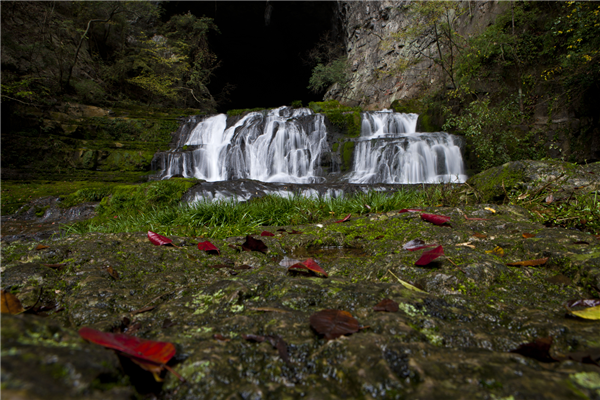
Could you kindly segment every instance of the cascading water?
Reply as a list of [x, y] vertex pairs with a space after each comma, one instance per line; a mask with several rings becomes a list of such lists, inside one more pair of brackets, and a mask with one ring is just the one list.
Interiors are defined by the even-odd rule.
[[[324, 116], [305, 108], [296, 109], [281, 107], [270, 111], [252, 112], [237, 120], [222, 114], [205, 118], [192, 117], [180, 128], [175, 148], [168, 152], [157, 153], [153, 162], [154, 168], [162, 170], [159, 178], [166, 179], [174, 176], [193, 177], [207, 181], [198, 186], [187, 198], [191, 202], [206, 199], [236, 198], [246, 200], [252, 197], [275, 193], [282, 196], [298, 193], [307, 196], [336, 197], [349, 192], [374, 190], [395, 191], [398, 184], [450, 182], [464, 182], [466, 178], [461, 151], [461, 138], [444, 132], [416, 133], [418, 115], [395, 113], [388, 110], [362, 113], [361, 137], [353, 139], [337, 132], [328, 135]], [[352, 170], [344, 175], [340, 174], [341, 148], [348, 149], [347, 142], [353, 142], [354, 148]]]
[[[269, 111], [266, 115], [261, 112], [251, 112], [227, 129], [227, 116], [222, 113], [199, 122], [184, 142], [180, 143], [181, 147], [163, 157], [163, 179], [178, 175], [185, 177], [193, 177], [211, 182], [238, 179], [251, 179], [267, 182], [313, 183], [324, 180], [318, 176], [321, 153], [328, 150], [324, 117], [319, 114], [313, 114], [309, 108], [292, 109], [283, 107]], [[184, 145], [192, 151], [182, 151]]]
[[444, 132], [430, 133], [416, 133], [418, 114], [401, 114], [385, 110], [380, 112], [362, 113], [361, 137], [355, 142], [353, 170], [349, 178], [350, 183], [401, 183], [405, 184], [414, 183], [463, 182], [467, 179], [464, 170], [464, 165], [459, 144], [459, 138]]

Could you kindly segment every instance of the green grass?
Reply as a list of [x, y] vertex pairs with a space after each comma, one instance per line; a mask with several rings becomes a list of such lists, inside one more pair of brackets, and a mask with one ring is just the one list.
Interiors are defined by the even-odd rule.
[[[176, 196], [172, 197], [169, 203], [159, 201], [143, 206], [135, 203], [136, 194], [131, 193], [128, 201], [122, 201], [127, 196], [121, 195], [121, 200], [115, 201], [113, 195], [110, 201], [104, 199], [98, 217], [66, 227], [65, 233], [72, 233], [103, 232], [108, 233], [145, 231], [150, 230], [165, 235], [198, 236], [221, 238], [256, 233], [264, 226], [275, 226], [298, 225], [316, 223], [332, 218], [340, 219], [349, 214], [358, 215], [370, 212], [385, 212], [408, 207], [426, 206], [431, 203], [432, 194], [414, 190], [401, 190], [390, 196], [375, 192], [335, 199], [308, 198], [300, 196], [288, 198], [276, 196], [267, 196], [247, 202], [229, 201], [203, 202], [191, 205], [183, 205], [173, 201]], [[365, 205], [371, 206], [370, 211]], [[433, 193], [433, 199], [438, 197]]]

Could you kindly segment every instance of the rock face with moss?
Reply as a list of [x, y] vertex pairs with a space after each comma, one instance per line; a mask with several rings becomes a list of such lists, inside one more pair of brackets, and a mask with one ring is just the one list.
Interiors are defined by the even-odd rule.
[[[568, 399], [578, 395], [594, 399], [600, 380], [597, 366], [579, 363], [582, 353], [597, 361], [598, 336], [597, 322], [568, 317], [563, 305], [571, 299], [586, 298], [600, 289], [600, 241], [590, 234], [558, 228], [547, 228], [533, 221], [526, 210], [514, 205], [485, 205], [426, 208], [424, 212], [447, 215], [450, 223], [439, 227], [421, 219], [418, 213], [370, 213], [340, 224], [331, 219], [320, 225], [273, 227], [260, 227], [253, 234], [267, 246], [266, 252], [240, 251], [246, 237], [213, 238], [172, 237], [176, 247], [154, 246], [144, 233], [74, 235], [42, 241], [47, 248], [37, 248], [37, 243], [18, 241], [2, 246], [2, 288], [15, 294], [26, 308], [39, 314], [2, 315], [2, 394], [36, 399], [72, 398], [125, 398], [135, 391], [142, 394], [154, 391], [160, 399], [256, 397], [279, 398], [479, 398], [492, 394], [499, 399], [517, 396]], [[121, 367], [114, 353], [78, 339], [76, 331], [84, 325], [104, 331], [122, 332], [148, 339], [173, 342], [178, 352], [171, 366], [188, 381], [182, 385], [173, 374], [166, 374], [164, 385], [155, 384], [151, 375], [121, 357]], [[326, 308], [350, 312], [362, 327], [357, 333], [332, 340], [324, 339], [310, 327], [309, 316]], [[551, 356], [561, 361], [547, 363], [509, 352], [530, 341], [552, 336]], [[418, 238], [429, 244], [443, 245], [445, 255], [424, 266], [414, 265], [424, 250], [413, 252], [402, 250], [405, 243]], [[289, 264], [313, 257], [330, 277], [309, 277], [288, 273]], [[285, 343], [275, 350], [268, 341], [258, 343], [243, 339], [243, 335], [279, 336]], [[377, 312], [372, 308], [386, 297], [398, 303], [398, 312]], [[219, 256], [197, 250], [197, 242], [209, 239], [220, 251]], [[539, 266], [507, 266], [506, 263], [548, 258]], [[257, 236], [263, 229], [276, 233], [272, 238]], [[414, 291], [397, 279], [417, 285], [422, 291]], [[44, 392], [38, 391], [38, 382], [44, 382]]]

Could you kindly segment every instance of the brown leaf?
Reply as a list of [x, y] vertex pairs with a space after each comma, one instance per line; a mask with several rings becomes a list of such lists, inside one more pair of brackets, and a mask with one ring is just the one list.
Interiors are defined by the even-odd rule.
[[536, 235], [535, 234], [527, 233], [523, 233], [522, 236], [526, 239], [536, 237]]
[[226, 342], [230, 341], [232, 339], [226, 338], [220, 334], [215, 334], [214, 333], [213, 338], [219, 341]]
[[68, 264], [66, 263], [62, 263], [58, 264], [41, 264], [46, 267], [60, 270], [61, 269]]
[[40, 250], [49, 248], [50, 247], [45, 245], [39, 244], [38, 245], [35, 249], [36, 250]]
[[380, 302], [373, 308], [375, 312], [376, 311], [396, 312], [400, 309], [398, 303], [390, 299], [386, 298]]
[[141, 309], [136, 310], [130, 313], [134, 315], [150, 311], [157, 307], [156, 306], [156, 305], [154, 306], [148, 306]]
[[523, 261], [508, 263], [505, 265], [510, 266], [536, 266], [546, 264], [549, 259], [547, 256], [546, 258], [531, 260]]
[[522, 355], [526, 357], [535, 359], [542, 362], [553, 362], [558, 361], [550, 355], [550, 348], [552, 344], [553, 338], [551, 337], [546, 338], [537, 338], [533, 342], [520, 345], [517, 349], [511, 350], [510, 352]]
[[591, 348], [586, 350], [575, 352], [567, 354], [566, 358], [582, 363], [587, 364], [600, 365], [600, 348]]
[[313, 314], [310, 317], [310, 326], [318, 333], [324, 335], [325, 339], [334, 339], [344, 335], [351, 334], [357, 332], [360, 328], [358, 321], [348, 312], [340, 310], [326, 309]]
[[246, 240], [242, 245], [242, 249], [245, 251], [257, 251], [262, 253], [265, 254], [268, 249], [268, 247], [260, 240], [252, 238], [250, 235], [246, 235]]
[[583, 245], [589, 245], [589, 243], [585, 241], [577, 241], [572, 244]]
[[118, 280], [119, 280], [119, 275], [117, 271], [110, 266], [107, 266], [103, 268], [105, 269], [105, 270], [113, 279]]
[[488, 235], [475, 232], [471, 236], [478, 238], [484, 239], [488, 237]]
[[24, 309], [20, 301], [16, 296], [9, 292], [2, 290], [0, 293], [0, 303], [1, 313], [8, 314], [18, 314], [24, 311]]
[[265, 336], [251, 334], [245, 335], [247, 334], [241, 334], [242, 338], [248, 341], [252, 341], [254, 342], [261, 343], [265, 341]]

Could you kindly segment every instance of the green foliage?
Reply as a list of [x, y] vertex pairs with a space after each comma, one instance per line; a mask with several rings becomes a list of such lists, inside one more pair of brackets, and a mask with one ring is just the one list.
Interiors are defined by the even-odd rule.
[[342, 88], [347, 87], [348, 74], [347, 56], [342, 56], [326, 64], [319, 63], [314, 68], [311, 75], [308, 88], [317, 93], [322, 91], [334, 84], [338, 84]]
[[[362, 193], [358, 195], [335, 199], [327, 198], [308, 198], [300, 196], [286, 197], [268, 196], [245, 202], [230, 201], [202, 202], [192, 205], [178, 205], [178, 191], [169, 190], [170, 201], [166, 200], [138, 209], [138, 204], [134, 199], [149, 190], [141, 186], [134, 189], [130, 187], [117, 188], [110, 198], [102, 201], [106, 205], [99, 216], [93, 219], [75, 224], [67, 229], [67, 233], [104, 232], [130, 232], [151, 230], [169, 234], [180, 234], [224, 238], [254, 233], [262, 226], [281, 226], [321, 222], [332, 217], [344, 216], [350, 213], [357, 215], [372, 212], [386, 212], [419, 204], [424, 205], [433, 204], [440, 199], [438, 192], [432, 189], [432, 192], [400, 190], [390, 196], [377, 192]], [[371, 210], [366, 208], [364, 204], [370, 204]], [[164, 191], [168, 188], [160, 186]]]
[[296, 101], [292, 101], [291, 106], [291, 107], [296, 108], [301, 108], [303, 107], [302, 102], [301, 100], [294, 100]]
[[324, 113], [331, 123], [352, 137], [360, 136], [361, 126], [361, 115], [362, 109], [359, 107], [350, 107], [341, 105], [337, 100], [328, 100], [330, 101], [318, 102], [309, 102], [309, 108], [316, 113]]

